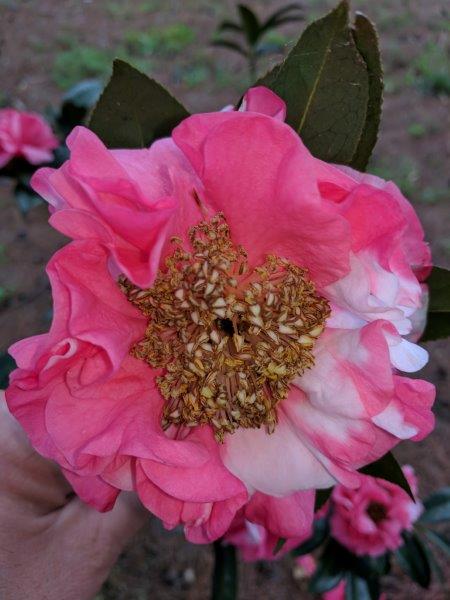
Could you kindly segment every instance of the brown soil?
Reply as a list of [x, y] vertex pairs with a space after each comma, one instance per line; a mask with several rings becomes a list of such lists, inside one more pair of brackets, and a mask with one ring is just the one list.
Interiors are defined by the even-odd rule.
[[[160, 26], [180, 22], [188, 24], [196, 33], [196, 41], [179, 57], [161, 56], [152, 60], [152, 75], [165, 84], [193, 111], [214, 109], [236, 100], [245, 87], [245, 70], [240, 57], [208, 47], [207, 43], [218, 20], [230, 15], [233, 1], [201, 0], [135, 2], [113, 1], [0, 0], [2, 97], [18, 107], [41, 111], [49, 104], [58, 104], [61, 94], [52, 78], [52, 63], [64, 36], [74, 36], [78, 43], [114, 48], [121, 42], [124, 30], [145, 30], [147, 26]], [[450, 212], [442, 194], [448, 187], [448, 158], [450, 146], [446, 133], [449, 110], [449, 96], [431, 96], [405, 81], [415, 57], [423, 52], [428, 42], [439, 44], [445, 32], [446, 0], [381, 0], [377, 3], [355, 0], [354, 6], [370, 15], [379, 25], [389, 87], [385, 100], [383, 124], [373, 163], [396, 179], [401, 178], [411, 188], [410, 195], [422, 220], [437, 263], [450, 267]], [[23, 218], [15, 206], [9, 185], [3, 181], [0, 185], [0, 243], [4, 252], [0, 253], [0, 285], [10, 292], [0, 306], [1, 351], [17, 339], [45, 331], [51, 318], [51, 301], [44, 266], [52, 254], [65, 240], [47, 225], [47, 209], [41, 205]], [[120, 558], [97, 600], [206, 599], [210, 595], [211, 548], [188, 545], [180, 531], [167, 532], [153, 519]], [[414, 465], [420, 477], [422, 495], [449, 483], [449, 412], [450, 394], [448, 380], [448, 341], [426, 343], [431, 357], [429, 364], [420, 376], [437, 384], [436, 430], [426, 441], [417, 444], [405, 443], [396, 452], [400, 460]], [[306, 597], [305, 584], [294, 579], [290, 559], [286, 558], [276, 563], [240, 566], [240, 599]], [[450, 583], [424, 592], [404, 578], [391, 578], [386, 583], [388, 598], [444, 600], [450, 593]], [[189, 55], [209, 67], [208, 79], [198, 85], [189, 85], [180, 78], [178, 69], [191, 68]], [[303, 3], [307, 17], [319, 15], [332, 1], [310, 0]], [[250, 3], [264, 13], [284, 3], [277, 0]], [[407, 128], [413, 123], [424, 124], [426, 132], [414, 138]], [[290, 25], [283, 30], [288, 39], [294, 39], [298, 27]]]

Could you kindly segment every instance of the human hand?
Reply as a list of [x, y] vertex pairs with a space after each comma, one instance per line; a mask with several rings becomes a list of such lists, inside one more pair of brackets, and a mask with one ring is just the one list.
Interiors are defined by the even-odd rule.
[[4, 398], [4, 392], [0, 392], [0, 597], [4, 600], [89, 600], [95, 596], [123, 548], [143, 523], [148, 514], [134, 495], [125, 493], [120, 495], [113, 510], [107, 513], [100, 513], [81, 502], [73, 493], [71, 487], [55, 464], [44, 459], [33, 450], [20, 426], [8, 412]]

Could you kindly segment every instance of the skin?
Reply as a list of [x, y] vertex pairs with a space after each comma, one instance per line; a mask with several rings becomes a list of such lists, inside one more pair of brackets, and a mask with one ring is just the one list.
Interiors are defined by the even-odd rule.
[[38, 600], [89, 600], [95, 596], [123, 548], [143, 524], [148, 514], [134, 495], [121, 493], [113, 510], [102, 514], [84, 504], [74, 495], [70, 485], [55, 464], [44, 459], [33, 450], [21, 428], [7, 410], [2, 392], [0, 399], [0, 597], [4, 600], [16, 600], [23, 598]]

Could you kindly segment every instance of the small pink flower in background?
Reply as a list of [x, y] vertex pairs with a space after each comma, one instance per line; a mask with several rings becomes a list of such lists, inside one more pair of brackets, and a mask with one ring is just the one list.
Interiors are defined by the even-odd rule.
[[316, 569], [317, 564], [315, 558], [310, 554], [308, 554], [295, 558], [294, 579], [301, 579], [308, 578], [312, 576]]
[[223, 537], [237, 514], [274, 537], [301, 538], [309, 533], [313, 516], [314, 490], [338, 483], [357, 488], [360, 481], [357, 469], [381, 457], [402, 439], [422, 440], [433, 428], [434, 387], [427, 382], [397, 374], [419, 370], [427, 361], [427, 352], [408, 339], [424, 326], [425, 278], [430, 266], [429, 250], [414, 210], [393, 185], [315, 160], [292, 129], [283, 122], [285, 103], [268, 91], [257, 87], [248, 93], [242, 110], [193, 115], [181, 123], [170, 138], [157, 141], [147, 150], [108, 150], [91, 131], [77, 127], [68, 138], [70, 158], [60, 169], [41, 168], [33, 178], [33, 187], [51, 204], [51, 225], [74, 240], [53, 257], [48, 268], [54, 296], [54, 318], [50, 333], [19, 342], [10, 349], [19, 367], [12, 375], [6, 402], [40, 452], [60, 463], [79, 496], [102, 511], [112, 506], [120, 490], [135, 490], [145, 506], [171, 528], [183, 523], [188, 540], [204, 543]]
[[[394, 550], [402, 545], [402, 532], [411, 528], [422, 512], [422, 504], [418, 501], [414, 502], [405, 491], [396, 485], [384, 480], [362, 475], [360, 488], [352, 490], [339, 485], [334, 488], [332, 495], [332, 511], [330, 521], [331, 535], [343, 545], [355, 554], [362, 555], [378, 556], [390, 550]], [[406, 465], [403, 469], [414, 495], [417, 491], [417, 482], [412, 468]]]
[[56, 148], [59, 144], [50, 127], [40, 115], [16, 110], [10, 108], [0, 109], [0, 168], [4, 166], [12, 159], [16, 157], [22, 157], [30, 163], [36, 165], [51, 161], [53, 157], [52, 150]]

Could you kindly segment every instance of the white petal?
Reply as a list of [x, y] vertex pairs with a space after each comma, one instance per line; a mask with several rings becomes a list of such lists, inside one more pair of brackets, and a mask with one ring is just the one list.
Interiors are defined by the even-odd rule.
[[251, 493], [256, 490], [274, 496], [285, 496], [300, 490], [322, 487], [328, 487], [334, 484], [335, 480], [299, 438], [293, 430], [287, 419], [280, 409], [279, 414], [280, 420], [273, 434], [267, 434], [264, 427], [257, 429], [240, 429], [233, 434], [226, 436], [222, 451], [222, 458], [225, 465], [233, 474], [244, 482]]
[[389, 404], [382, 412], [372, 418], [372, 422], [384, 430], [401, 439], [409, 439], [416, 435], [418, 431], [417, 428], [411, 426], [405, 423], [404, 418], [400, 411], [392, 404]]
[[390, 358], [393, 366], [400, 370], [408, 373], [418, 371], [426, 365], [428, 361], [428, 352], [423, 348], [400, 337], [400, 341], [392, 345], [388, 338]]

